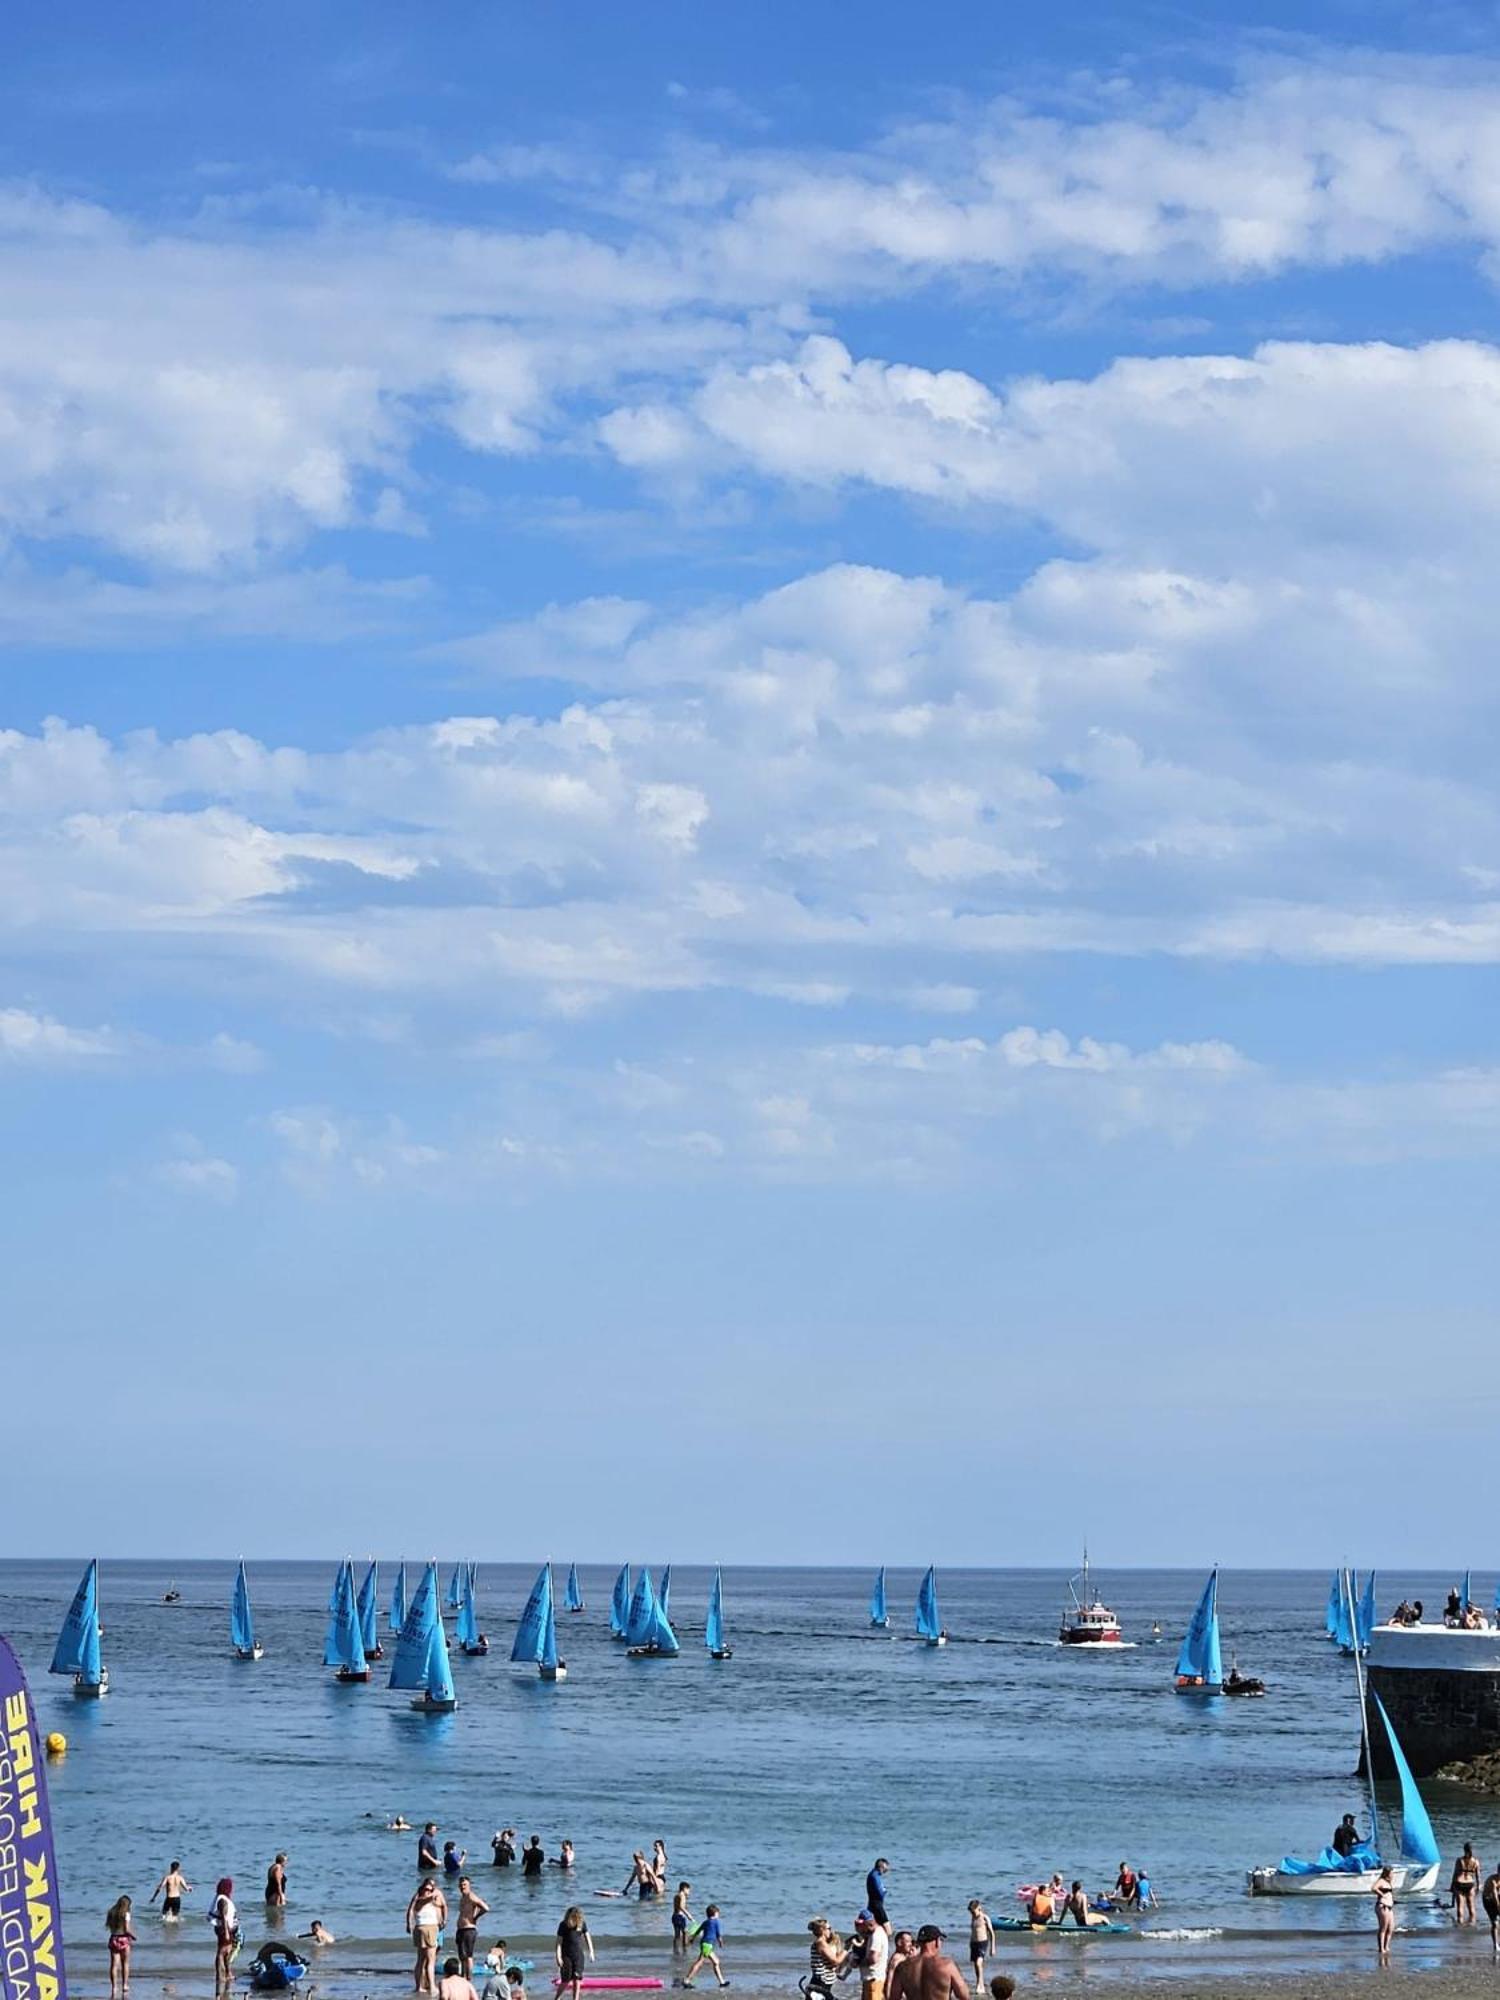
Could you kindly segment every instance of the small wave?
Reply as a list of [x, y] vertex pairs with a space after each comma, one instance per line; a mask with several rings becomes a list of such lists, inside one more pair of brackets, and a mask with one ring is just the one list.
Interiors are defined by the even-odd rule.
[[1221, 1928], [1211, 1927], [1142, 1928], [1139, 1934], [1143, 1939], [1173, 1942], [1204, 1942], [1222, 1937], [1225, 1933]]

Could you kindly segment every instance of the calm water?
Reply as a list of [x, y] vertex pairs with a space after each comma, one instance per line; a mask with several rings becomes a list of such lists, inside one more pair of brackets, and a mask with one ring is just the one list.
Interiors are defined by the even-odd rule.
[[[483, 1566], [479, 1610], [494, 1649], [485, 1661], [454, 1660], [461, 1707], [452, 1718], [419, 1718], [380, 1682], [340, 1689], [319, 1664], [332, 1564], [262, 1564], [250, 1573], [263, 1661], [249, 1666], [228, 1656], [229, 1564], [106, 1564], [101, 1586], [112, 1694], [101, 1704], [78, 1703], [44, 1668], [82, 1562], [0, 1564], [0, 1624], [26, 1662], [45, 1726], [64, 1729], [72, 1749], [50, 1776], [69, 1935], [94, 1990], [104, 1908], [123, 1889], [142, 1904], [166, 1861], [179, 1853], [199, 1892], [173, 1943], [147, 1918], [137, 1977], [185, 1952], [208, 1958], [203, 1909], [218, 1874], [237, 1878], [251, 1947], [263, 1933], [259, 1887], [276, 1848], [291, 1854], [292, 1930], [320, 1914], [342, 1939], [323, 1983], [394, 1973], [416, 1839], [382, 1831], [396, 1811], [467, 1846], [496, 1931], [516, 1940], [549, 1938], [565, 1901], [584, 1901], [605, 1969], [660, 1970], [666, 1912], [592, 1894], [624, 1884], [631, 1850], [660, 1834], [696, 1898], [722, 1904], [737, 1983], [785, 1985], [802, 1969], [805, 1918], [824, 1909], [847, 1929], [875, 1854], [892, 1859], [891, 1910], [898, 1924], [941, 1920], [963, 1945], [966, 1899], [980, 1893], [996, 1916], [1016, 1911], [1015, 1886], [1054, 1869], [1104, 1885], [1123, 1856], [1148, 1865], [1163, 1904], [1137, 1941], [1014, 1943], [1008, 1955], [1104, 1980], [1236, 1964], [1366, 1963], [1370, 1912], [1356, 1904], [1250, 1901], [1244, 1868], [1323, 1844], [1342, 1810], [1360, 1808], [1353, 1673], [1321, 1636], [1325, 1575], [1224, 1571], [1220, 1591], [1226, 1650], [1272, 1685], [1265, 1701], [1196, 1705], [1170, 1692], [1176, 1643], [1203, 1581], [1199, 1572], [1104, 1572], [1098, 1580], [1138, 1647], [1105, 1655], [1055, 1645], [1063, 1578], [1025, 1571], [939, 1572], [949, 1647], [940, 1652], [867, 1631], [868, 1571], [738, 1570], [725, 1573], [733, 1662], [711, 1664], [700, 1647], [707, 1574], [678, 1568], [672, 1606], [685, 1651], [678, 1661], [630, 1662], [607, 1635], [609, 1571], [584, 1570], [588, 1613], [566, 1620], [567, 1683], [548, 1687], [504, 1658], [535, 1567]], [[488, 1867], [489, 1834], [505, 1824], [576, 1844], [580, 1864], [569, 1894], [553, 1870], [538, 1891]], [[1433, 1785], [1428, 1797], [1445, 1858], [1469, 1837], [1487, 1861], [1500, 1841], [1500, 1809]], [[1410, 1959], [1457, 1948], [1437, 1912], [1404, 1909]], [[1413, 1593], [1440, 1604], [1451, 1577], [1390, 1575], [1381, 1603]], [[890, 1573], [893, 1630], [908, 1630], [917, 1574]], [[170, 1579], [184, 1602], [160, 1603]]]

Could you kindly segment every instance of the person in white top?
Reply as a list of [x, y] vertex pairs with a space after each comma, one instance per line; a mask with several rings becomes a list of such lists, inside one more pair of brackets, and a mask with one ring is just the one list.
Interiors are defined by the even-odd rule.
[[413, 1941], [415, 1951], [413, 1988], [416, 1993], [431, 1995], [437, 1992], [436, 1961], [438, 1934], [447, 1924], [448, 1908], [446, 1900], [433, 1877], [424, 1876], [409, 1903], [406, 1914], [406, 1928]]
[[230, 1992], [233, 1982], [233, 1960], [239, 1945], [239, 1931], [237, 1913], [232, 1894], [233, 1882], [231, 1878], [220, 1878], [208, 1917], [216, 1937], [215, 1974], [215, 1994]]

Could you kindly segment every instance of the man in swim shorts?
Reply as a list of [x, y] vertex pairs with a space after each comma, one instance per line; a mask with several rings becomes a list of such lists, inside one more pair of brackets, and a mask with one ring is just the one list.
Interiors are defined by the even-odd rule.
[[458, 1956], [458, 1971], [465, 1980], [472, 1980], [474, 1960], [477, 1946], [478, 1923], [481, 1916], [488, 1913], [490, 1907], [472, 1889], [470, 1878], [461, 1874], [458, 1884], [459, 1899], [455, 1933], [455, 1945]]
[[697, 1973], [704, 1963], [710, 1964], [720, 1988], [728, 1987], [729, 1981], [724, 1977], [719, 1952], [723, 1931], [718, 1905], [712, 1903], [707, 1906], [705, 1916], [691, 1936], [698, 1949], [698, 1956], [682, 1982], [684, 1988], [693, 1986]]
[[896, 1969], [889, 1984], [889, 2000], [970, 2000], [970, 1990], [966, 1976], [956, 1963], [943, 1951], [944, 1935], [937, 1925], [927, 1924], [918, 1929], [916, 1955], [906, 1959]]
[[150, 1900], [154, 1902], [159, 1894], [162, 1898], [162, 1920], [180, 1920], [182, 1899], [185, 1894], [191, 1892], [192, 1886], [184, 1877], [180, 1860], [174, 1859], [152, 1892]]

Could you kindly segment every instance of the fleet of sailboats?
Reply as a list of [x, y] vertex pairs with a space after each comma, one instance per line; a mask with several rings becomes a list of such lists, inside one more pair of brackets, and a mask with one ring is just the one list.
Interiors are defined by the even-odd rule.
[[55, 1648], [49, 1671], [56, 1674], [73, 1674], [73, 1694], [82, 1699], [98, 1699], [107, 1694], [109, 1687], [108, 1671], [102, 1662], [98, 1588], [98, 1566], [96, 1558], [88, 1564], [71, 1603]]
[[231, 1641], [236, 1657], [244, 1661], [257, 1661], [263, 1657], [263, 1647], [256, 1641], [245, 1567], [242, 1559], [238, 1565], [232, 1596], [230, 1621]]

